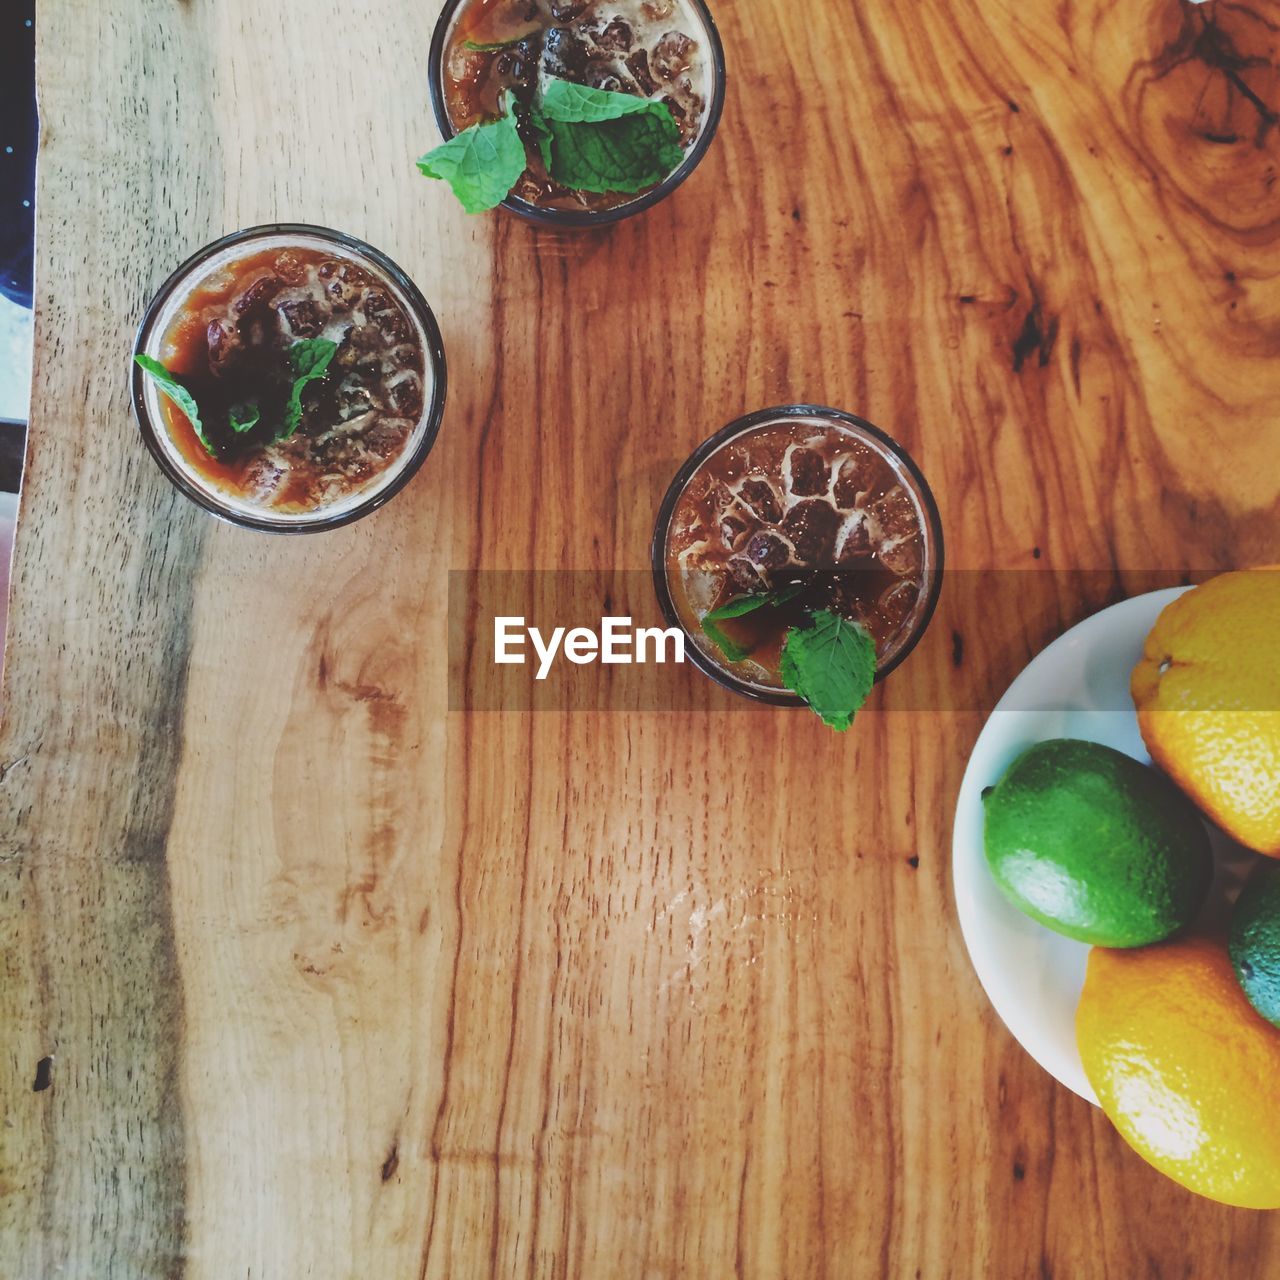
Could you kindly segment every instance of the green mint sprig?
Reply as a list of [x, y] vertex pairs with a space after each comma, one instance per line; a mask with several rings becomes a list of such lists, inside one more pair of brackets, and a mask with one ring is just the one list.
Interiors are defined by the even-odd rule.
[[[667, 105], [630, 94], [592, 88], [552, 77], [544, 80], [540, 95], [526, 108], [519, 108], [551, 178], [571, 190], [596, 193], [641, 191], [662, 181], [683, 161], [684, 153], [679, 141], [679, 129]], [[471, 126], [419, 160], [418, 167], [425, 176], [447, 180], [467, 212], [481, 212], [501, 204], [524, 172], [527, 163], [513, 94], [501, 119]]]
[[477, 213], [492, 209], [502, 202], [524, 173], [527, 163], [524, 145], [518, 130], [514, 96], [512, 95], [505, 115], [496, 121], [471, 126], [420, 159], [417, 166], [424, 176], [448, 182], [467, 213]]
[[550, 174], [553, 162], [551, 144], [554, 136], [550, 120], [545, 116], [537, 102], [533, 102], [527, 109], [526, 117], [529, 130], [532, 134], [542, 157], [544, 167]]
[[[294, 434], [301, 422], [303, 410], [302, 396], [307, 386], [325, 376], [338, 348], [336, 343], [326, 339], [315, 338], [296, 341], [288, 351], [291, 369], [295, 375], [287, 405], [284, 424], [273, 436], [273, 440], [286, 440]], [[209, 437], [196, 398], [180, 379], [157, 360], [144, 354], [134, 356], [136, 364], [156, 382], [158, 390], [175, 404], [189, 421], [202, 446], [211, 457], [218, 458], [218, 449]], [[227, 424], [236, 436], [245, 435], [259, 425], [262, 419], [261, 407], [256, 400], [234, 403], [228, 411]]]
[[297, 341], [289, 348], [289, 358], [295, 376], [286, 410], [284, 427], [276, 438], [285, 441], [293, 436], [301, 422], [303, 412], [302, 395], [308, 385], [325, 377], [329, 366], [338, 348], [336, 343], [321, 337]]
[[204, 449], [212, 457], [217, 457], [217, 451], [206, 433], [195, 398], [185, 385], [160, 362], [145, 354], [139, 354], [134, 357], [135, 363], [154, 380], [160, 393], [170, 400], [184, 414]]
[[803, 588], [798, 583], [772, 591], [738, 598], [706, 614], [700, 623], [704, 632], [731, 663], [741, 662], [750, 656], [751, 651], [740, 646], [730, 639], [717, 624], [722, 621], [742, 617], [766, 607], [777, 607], [795, 598]]
[[620, 192], [635, 194], [659, 183], [679, 165], [684, 153], [678, 142], [679, 130], [664, 104], [648, 104], [661, 107], [666, 116], [651, 111], [593, 124], [561, 122], [552, 124], [550, 175], [570, 190], [595, 193]]
[[524, 27], [517, 30], [503, 39], [489, 42], [467, 39], [462, 41], [462, 47], [470, 51], [487, 52], [495, 52], [511, 48], [530, 37], [538, 35], [542, 28], [541, 23], [535, 19], [527, 23]]
[[660, 182], [681, 163], [684, 153], [679, 144], [679, 130], [668, 106], [629, 94], [595, 89], [559, 79], [549, 79], [543, 91], [539, 107], [551, 133], [549, 171], [554, 179], [570, 189], [599, 193], [614, 191], [633, 193]]
[[541, 94], [540, 108], [548, 120], [564, 123], [600, 123], [635, 115], [658, 113], [658, 108], [670, 117], [670, 110], [663, 105], [635, 95], [598, 89], [548, 76]]
[[[877, 665], [875, 642], [865, 627], [826, 610], [808, 612], [799, 624], [788, 629], [781, 654], [780, 673], [784, 686], [801, 696], [828, 726], [842, 732], [847, 731], [874, 687]], [[717, 623], [751, 614], [766, 607], [779, 607], [796, 598], [804, 588], [801, 584], [793, 584], [776, 590], [735, 599], [704, 615], [702, 629], [730, 663], [742, 662], [752, 653], [729, 638]]]
[[796, 626], [789, 630], [782, 650], [780, 674], [785, 686], [803, 698], [828, 726], [841, 732], [847, 731], [872, 690], [876, 673], [876, 653], [874, 641], [866, 628], [827, 610], [812, 613], [808, 626]]
[[243, 434], [253, 429], [261, 419], [261, 411], [256, 402], [244, 402], [232, 406], [229, 412], [229, 424], [234, 434]]

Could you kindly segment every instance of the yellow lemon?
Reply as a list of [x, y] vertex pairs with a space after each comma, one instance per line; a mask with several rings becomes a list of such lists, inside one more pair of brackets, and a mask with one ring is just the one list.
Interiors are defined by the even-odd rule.
[[1280, 1072], [1280, 1033], [1252, 1008], [1237, 982], [1225, 943], [1215, 938], [1188, 937], [1142, 949], [1125, 951], [1096, 948], [1090, 953], [1086, 983], [1077, 1014], [1077, 1038], [1086, 1073], [1105, 1111], [1127, 1142], [1154, 1167], [1193, 1192], [1230, 1205], [1261, 1209], [1280, 1208], [1280, 1118], [1274, 1104]]
[[1280, 571], [1273, 569], [1226, 573], [1183, 595], [1163, 611], [1145, 644], [1144, 656], [1132, 675], [1131, 690], [1143, 739], [1154, 760], [1192, 797], [1208, 817], [1240, 843], [1272, 857], [1280, 857]]

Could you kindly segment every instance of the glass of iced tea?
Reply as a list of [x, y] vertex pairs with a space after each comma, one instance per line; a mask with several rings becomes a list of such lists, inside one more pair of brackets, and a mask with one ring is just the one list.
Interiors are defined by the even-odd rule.
[[429, 306], [407, 275], [386, 256], [351, 236], [310, 225], [273, 225], [244, 230], [212, 243], [179, 267], [162, 286], [146, 312], [135, 341], [132, 385], [135, 413], [144, 441], [166, 475], [188, 497], [215, 515], [247, 528], [284, 533], [314, 532], [345, 525], [381, 507], [410, 481], [433, 447], [443, 413], [447, 375], [441, 335]]
[[653, 544], [654, 583], [667, 620], [690, 637], [689, 656], [707, 675], [734, 692], [773, 705], [796, 706], [805, 702], [787, 683], [783, 648], [793, 630], [816, 616], [857, 627], [873, 641], [875, 679], [882, 679], [903, 662], [924, 633], [936, 606], [943, 564], [943, 536], [937, 507], [924, 477], [906, 452], [882, 431], [859, 417], [824, 407], [797, 405], [759, 411], [735, 422], [704, 443], [678, 472], [661, 507]]
[[[726, 77], [722, 45], [705, 0], [447, 0], [437, 26], [430, 55], [430, 85], [435, 117], [446, 140], [475, 125], [501, 117], [516, 104], [528, 165], [502, 205], [534, 221], [569, 226], [604, 225], [645, 211], [674, 191], [696, 168], [712, 142], [723, 109]], [[639, 191], [593, 191], [574, 188], [556, 180], [527, 114], [554, 80], [666, 105], [675, 123], [677, 142], [672, 166], [666, 177]]]

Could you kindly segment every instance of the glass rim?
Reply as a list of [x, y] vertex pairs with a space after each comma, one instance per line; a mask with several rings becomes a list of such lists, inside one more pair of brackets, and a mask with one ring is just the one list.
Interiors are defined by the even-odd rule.
[[727, 443], [755, 428], [790, 418], [825, 419], [868, 435], [903, 467], [914, 483], [927, 528], [923, 529], [934, 557], [927, 577], [924, 603], [908, 637], [890, 661], [878, 667], [874, 680], [878, 685], [902, 665], [918, 645], [933, 619], [941, 592], [945, 553], [941, 516], [934, 495], [919, 466], [900, 443], [863, 417], [826, 406], [805, 403], [777, 406], [753, 411], [730, 423], [699, 445], [676, 473], [660, 505], [651, 546], [651, 566], [658, 603], [668, 626], [676, 627], [690, 640], [685, 652], [696, 667], [722, 687], [751, 700], [776, 707], [807, 707], [805, 700], [787, 690], [765, 688], [743, 680], [707, 656], [682, 621], [673, 599], [667, 571], [667, 538], [677, 503], [698, 469]]
[[219, 237], [193, 253], [168, 275], [149, 303], [136, 332], [131, 355], [145, 354], [163, 308], [207, 261], [228, 248], [276, 237], [304, 236], [327, 241], [370, 262], [400, 290], [423, 330], [424, 356], [433, 371], [433, 384], [430, 404], [424, 407], [420, 420], [426, 423], [422, 437], [391, 480], [360, 503], [328, 517], [318, 510], [316, 517], [285, 521], [240, 511], [194, 483], [162, 446], [159, 439], [164, 425], [155, 423], [146, 402], [146, 378], [134, 358], [130, 363], [130, 393], [135, 419], [146, 447], [168, 480], [187, 498], [220, 520], [256, 531], [288, 535], [329, 531], [348, 525], [378, 510], [399, 493], [420, 470], [434, 446], [442, 423], [447, 387], [447, 369], [442, 337], [435, 316], [418, 287], [402, 268], [381, 251], [352, 235], [319, 225], [300, 223], [272, 223], [250, 227]]
[[[681, 164], [659, 184], [635, 199], [611, 209], [601, 210], [564, 210], [543, 208], [517, 196], [508, 195], [499, 206], [529, 221], [551, 226], [586, 228], [611, 225], [644, 212], [669, 196], [691, 176], [709, 149], [718, 129], [726, 99], [727, 71], [722, 41], [706, 0], [684, 0], [694, 9], [704, 26], [710, 44], [712, 91], [703, 128]], [[443, 73], [444, 52], [451, 22], [460, 9], [476, 0], [446, 0], [434, 31], [429, 54], [428, 81], [433, 111], [438, 127], [446, 142], [458, 134], [448, 114], [444, 96]]]

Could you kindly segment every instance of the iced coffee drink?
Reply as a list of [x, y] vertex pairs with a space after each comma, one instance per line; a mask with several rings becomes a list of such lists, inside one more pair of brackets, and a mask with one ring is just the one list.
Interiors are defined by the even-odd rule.
[[134, 357], [134, 401], [143, 437], [167, 475], [190, 497], [226, 519], [265, 530], [304, 531], [342, 524], [378, 507], [405, 483], [429, 452], [441, 419], [445, 388], [444, 358], [434, 317], [414, 285], [383, 255], [354, 239], [318, 228], [293, 226], [254, 229], [217, 242], [183, 266], [160, 291], [141, 327]]
[[900, 663], [921, 636], [936, 603], [942, 559], [942, 537], [936, 507], [924, 479], [903, 450], [867, 422], [836, 411], [802, 406], [756, 413], [707, 442], [684, 467], [666, 498], [655, 539], [655, 571], [664, 608], [693, 640], [699, 665], [734, 690], [768, 701], [791, 703], [810, 700], [797, 690], [796, 661], [808, 664], [812, 648], [838, 661], [858, 647], [878, 679]]
[[551, 221], [604, 222], [639, 211], [671, 191], [695, 166], [711, 140], [723, 101], [724, 67], [718, 36], [703, 0], [456, 0], [442, 13], [431, 63], [432, 89], [438, 122], [449, 141], [420, 162], [425, 175], [449, 180], [466, 207], [474, 212], [500, 202], [527, 215]]

